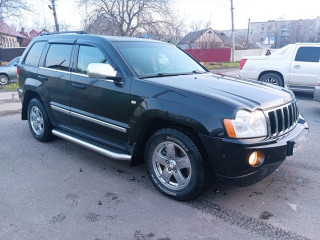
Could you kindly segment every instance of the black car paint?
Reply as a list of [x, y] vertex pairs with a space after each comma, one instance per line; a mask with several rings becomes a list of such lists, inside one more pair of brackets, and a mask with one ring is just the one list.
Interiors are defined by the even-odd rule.
[[[27, 119], [26, 113], [27, 105], [24, 98], [39, 95], [54, 126], [103, 145], [110, 146], [116, 149], [136, 155], [143, 149], [146, 137], [150, 133], [150, 129], [154, 130], [161, 126], [174, 127], [195, 134], [205, 159], [209, 162], [219, 178], [233, 181], [238, 180], [247, 184], [255, 182], [270, 173], [274, 166], [280, 165], [287, 155], [287, 143], [296, 135], [292, 133], [309, 127], [303, 122], [300, 127], [277, 139], [267, 139], [262, 138], [237, 140], [228, 138], [222, 123], [224, 118], [233, 119], [237, 110], [242, 109], [254, 110], [259, 109], [263, 110], [282, 105], [286, 102], [292, 101], [294, 97], [290, 91], [256, 82], [232, 79], [214, 75], [204, 69], [207, 73], [139, 79], [126, 63], [112, 43], [116, 41], [133, 41], [132, 39], [112, 37], [108, 38], [88, 35], [58, 35], [53, 37], [46, 36], [37, 38], [27, 48], [20, 61], [20, 86], [24, 87], [18, 92], [23, 103], [22, 119]], [[101, 50], [109, 59], [113, 67], [122, 75], [122, 83], [90, 78], [74, 74], [77, 58], [77, 44], [94, 46]], [[71, 57], [70, 72], [60, 72], [41, 68], [44, 63], [45, 55], [48, 49], [48, 43], [43, 52], [39, 64], [40, 68], [22, 64], [24, 59], [30, 48], [35, 41], [47, 41], [51, 43], [65, 43], [74, 44], [74, 50]], [[122, 132], [110, 128], [106, 128], [59, 112], [52, 111], [52, 105], [99, 120], [116, 125], [127, 130]], [[247, 163], [248, 155], [258, 146], [267, 156], [265, 162], [261, 167], [253, 168]], [[63, 85], [55, 79], [64, 79]], [[56, 97], [52, 100], [52, 93], [57, 93]], [[48, 80], [41, 78], [48, 75]], [[145, 41], [136, 38], [134, 41]]]

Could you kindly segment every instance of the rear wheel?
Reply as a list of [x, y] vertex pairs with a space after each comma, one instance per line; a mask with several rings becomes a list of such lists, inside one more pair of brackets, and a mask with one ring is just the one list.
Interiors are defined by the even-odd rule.
[[31, 132], [36, 139], [42, 142], [46, 142], [51, 140], [53, 137], [52, 132], [51, 134], [52, 127], [45, 110], [42, 104], [38, 99], [34, 98], [29, 102], [28, 109], [28, 121]]
[[3, 74], [0, 74], [0, 85], [4, 85], [8, 84], [9, 80], [7, 75]]
[[153, 184], [161, 193], [177, 200], [184, 201], [195, 199], [205, 187], [206, 176], [204, 162], [200, 153], [196, 145], [186, 134], [174, 129], [165, 128], [158, 131], [151, 136], [147, 144], [145, 155], [148, 174]]
[[259, 80], [259, 81], [271, 84], [278, 86], [282, 86], [283, 88], [283, 81], [280, 75], [275, 73], [268, 73], [263, 75], [262, 75]]

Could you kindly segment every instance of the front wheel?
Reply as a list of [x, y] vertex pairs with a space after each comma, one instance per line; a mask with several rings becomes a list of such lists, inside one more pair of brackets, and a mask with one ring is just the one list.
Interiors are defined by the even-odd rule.
[[203, 159], [195, 143], [186, 134], [174, 129], [166, 128], [156, 131], [150, 138], [147, 144], [145, 154], [147, 170], [150, 178], [155, 187], [163, 194], [179, 201], [185, 201], [195, 199], [205, 187], [206, 173]]
[[3, 74], [0, 74], [0, 85], [4, 85], [8, 84], [9, 80], [7, 75]]
[[51, 132], [52, 128], [52, 126], [49, 120], [46, 112], [45, 109], [42, 104], [38, 99], [34, 98], [29, 102], [28, 109], [28, 122], [31, 132], [36, 139], [42, 142], [46, 142], [52, 140], [53, 136]]
[[259, 81], [271, 84], [278, 86], [282, 86], [283, 88], [283, 81], [282, 79], [278, 74], [274, 73], [269, 73], [262, 75], [259, 80]]

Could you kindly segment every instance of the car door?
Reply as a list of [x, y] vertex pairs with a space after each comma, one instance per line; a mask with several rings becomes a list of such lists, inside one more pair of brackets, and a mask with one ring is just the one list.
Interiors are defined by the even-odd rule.
[[132, 111], [132, 107], [130, 101], [129, 91], [130, 85], [129, 79], [125, 80], [121, 83], [108, 79], [90, 78], [87, 74], [87, 68], [90, 63], [108, 63], [114, 66], [104, 49], [91, 42], [89, 44], [85, 41], [78, 43], [74, 71], [71, 77], [71, 111], [73, 127], [81, 132], [100, 139], [113, 142], [123, 144], [127, 141], [127, 131], [129, 127], [129, 121]]
[[53, 121], [59, 125], [71, 125], [71, 117], [69, 113], [70, 109], [70, 80], [71, 76], [70, 67], [70, 61], [73, 48], [73, 44], [69, 43], [50, 43], [47, 48], [46, 55], [41, 66], [39, 67], [38, 76], [39, 81], [41, 81], [41, 86], [39, 86], [43, 91], [44, 96], [49, 104], [53, 117], [52, 121]]
[[298, 86], [314, 87], [318, 84], [320, 77], [320, 47], [312, 46], [300, 46], [296, 51], [296, 53], [291, 65], [290, 76], [289, 81], [289, 85]]

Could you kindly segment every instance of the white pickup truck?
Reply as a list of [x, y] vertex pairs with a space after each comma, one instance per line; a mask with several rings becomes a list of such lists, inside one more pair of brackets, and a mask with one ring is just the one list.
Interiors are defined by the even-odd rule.
[[282, 48], [268, 56], [257, 56], [245, 57], [241, 60], [240, 67], [240, 78], [252, 79], [277, 85], [287, 87], [293, 90], [308, 91], [312, 91], [319, 82], [320, 78], [320, 43], [297, 43], [295, 44], [290, 44]]

